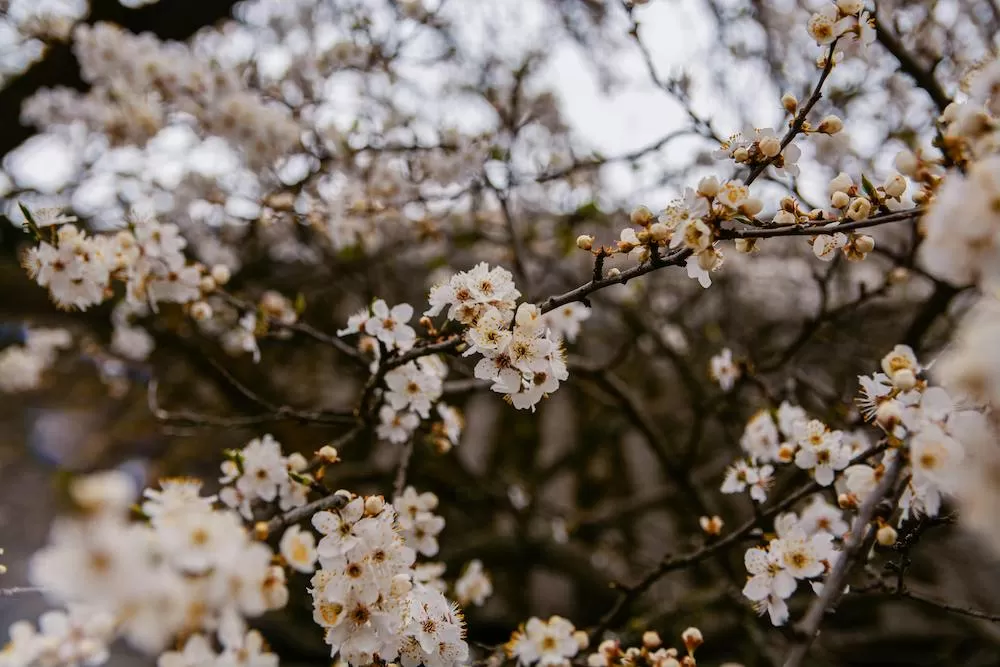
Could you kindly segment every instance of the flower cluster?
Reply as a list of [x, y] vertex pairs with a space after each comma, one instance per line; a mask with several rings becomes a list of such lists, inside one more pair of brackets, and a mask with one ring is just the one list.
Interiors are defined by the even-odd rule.
[[223, 462], [221, 467], [223, 475], [219, 481], [224, 485], [219, 494], [219, 500], [240, 513], [247, 521], [253, 520], [253, 503], [258, 502], [269, 503], [277, 501], [280, 509], [286, 511], [305, 504], [312, 479], [305, 472], [308, 463], [301, 454], [295, 453], [287, 457], [282, 454], [281, 444], [269, 434], [249, 441], [242, 449], [230, 453], [230, 458]]
[[[47, 287], [55, 304], [61, 308], [83, 310], [101, 303], [112, 296], [112, 279], [125, 283], [128, 302], [137, 305], [147, 305], [154, 310], [159, 302], [192, 303], [215, 288], [215, 283], [200, 264], [188, 263], [183, 251], [187, 243], [175, 224], [160, 222], [152, 218], [136, 219], [130, 229], [111, 234], [90, 235], [71, 224], [61, 225], [50, 238], [29, 249], [22, 260], [29, 274], [40, 286]], [[36, 228], [36, 234], [41, 236], [41, 229]]]
[[793, 512], [779, 516], [775, 521], [775, 531], [777, 536], [769, 541], [765, 548], [751, 548], [746, 552], [744, 561], [749, 577], [742, 594], [752, 601], [759, 614], [767, 613], [773, 625], [782, 625], [787, 621], [789, 614], [786, 600], [795, 592], [799, 580], [811, 580], [819, 577], [831, 567], [837, 553], [833, 547], [833, 535], [824, 530], [807, 533], [807, 529], [816, 526], [811, 522], [801, 522]]
[[663, 642], [658, 632], [650, 631], [643, 633], [641, 646], [623, 649], [618, 640], [604, 640], [598, 647], [597, 652], [588, 655], [587, 661], [588, 667], [694, 667], [698, 664], [695, 659], [695, 650], [705, 642], [703, 636], [699, 628], [689, 627], [680, 635], [685, 649], [685, 656], [675, 647], [663, 647]]
[[[475, 368], [475, 377], [493, 382], [491, 389], [502, 394], [518, 409], [534, 409], [541, 399], [555, 391], [568, 376], [560, 335], [555, 334], [537, 306], [527, 303], [516, 304], [520, 295], [509, 272], [499, 267], [491, 269], [483, 262], [470, 270], [453, 275], [448, 282], [431, 288], [429, 297], [430, 307], [424, 314], [432, 318], [447, 309], [446, 318], [468, 326], [463, 336], [468, 347], [464, 355], [482, 355]], [[577, 314], [572, 316], [577, 325], [584, 316]], [[564, 333], [575, 333], [570, 325]]]
[[106, 662], [109, 656], [108, 645], [115, 636], [115, 620], [111, 613], [77, 604], [69, 606], [66, 611], [56, 610], [48, 611], [39, 617], [37, 630], [29, 621], [18, 621], [9, 627], [9, 640], [0, 653], [0, 663], [6, 667], [25, 667], [31, 665], [71, 666], [76, 665], [97, 665]]
[[312, 524], [323, 536], [317, 547], [320, 565], [312, 579], [314, 618], [325, 630], [325, 640], [331, 647], [331, 655], [338, 656], [354, 665], [369, 664], [376, 660], [390, 662], [397, 660], [404, 666], [450, 667], [468, 659], [462, 616], [439, 591], [415, 581], [413, 569], [415, 553], [402, 537], [395, 509], [377, 496], [345, 498], [345, 505], [340, 510], [319, 512], [313, 516]]
[[406, 544], [422, 555], [433, 558], [438, 552], [437, 536], [444, 528], [445, 520], [432, 512], [438, 507], [438, 497], [431, 492], [418, 493], [413, 487], [409, 485], [400, 497], [394, 499], [393, 504], [398, 514], [399, 531]]
[[284, 606], [288, 597], [283, 568], [272, 565], [273, 552], [267, 545], [253, 540], [239, 515], [227, 509], [215, 509], [215, 496], [200, 496], [201, 482], [189, 479], [164, 479], [158, 489], [146, 489], [140, 509], [148, 521], [136, 523], [127, 519], [136, 494], [132, 482], [124, 473], [107, 472], [75, 480], [70, 491], [82, 513], [79, 518], [59, 520], [53, 527], [48, 545], [36, 553], [30, 562], [30, 579], [57, 603], [87, 605], [115, 618], [114, 633], [138, 649], [154, 655], [166, 648], [179, 635], [215, 630], [224, 622], [235, 623]]
[[546, 622], [534, 616], [514, 632], [504, 648], [509, 658], [516, 659], [518, 664], [525, 667], [536, 664], [540, 667], [569, 667], [572, 658], [588, 646], [589, 642], [586, 632], [577, 631], [571, 622], [561, 616], [552, 616]]

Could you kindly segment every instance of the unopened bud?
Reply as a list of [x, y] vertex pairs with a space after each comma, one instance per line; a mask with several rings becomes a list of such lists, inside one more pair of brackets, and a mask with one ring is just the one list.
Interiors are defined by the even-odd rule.
[[759, 148], [761, 152], [765, 157], [770, 158], [777, 156], [781, 151], [781, 141], [775, 136], [768, 136], [761, 139], [758, 143]]
[[289, 469], [295, 472], [303, 472], [308, 466], [308, 462], [302, 454], [298, 452], [293, 452], [288, 457], [287, 461]]
[[793, 213], [784, 209], [780, 209], [775, 215], [772, 221], [774, 225], [793, 225], [797, 223], [797, 218]]
[[837, 498], [838, 507], [843, 510], [856, 509], [858, 505], [856, 496], [854, 494], [844, 493], [840, 493]]
[[591, 235], [582, 234], [577, 237], [576, 241], [576, 245], [579, 249], [588, 251], [592, 250], [595, 237]]
[[337, 449], [330, 445], [326, 445], [317, 450], [316, 456], [325, 463], [334, 463], [340, 461]]
[[200, 290], [204, 293], [210, 293], [216, 290], [217, 285], [215, 280], [209, 275], [203, 275], [199, 282], [199, 286]]
[[642, 643], [645, 648], [649, 650], [655, 650], [662, 645], [662, 640], [658, 633], [654, 631], [645, 631], [642, 636]]
[[710, 536], [717, 536], [721, 533], [724, 523], [722, 519], [718, 516], [707, 517], [709, 516], [703, 516], [699, 518], [699, 523], [703, 531]]
[[882, 525], [878, 530], [876, 534], [876, 539], [880, 545], [888, 547], [896, 543], [898, 536], [897, 532], [891, 525]]
[[211, 307], [207, 302], [199, 301], [192, 304], [190, 308], [190, 316], [197, 321], [205, 321], [211, 318], [213, 312]]
[[843, 122], [837, 115], [828, 115], [820, 122], [815, 131], [825, 134], [832, 135], [840, 132], [843, 128]]
[[718, 193], [720, 186], [718, 179], [714, 176], [708, 176], [700, 180], [698, 184], [697, 193], [702, 196], [709, 197], [713, 197]]
[[226, 265], [218, 264], [212, 267], [211, 272], [211, 276], [217, 285], [224, 285], [228, 283], [231, 277], [231, 271]]
[[385, 502], [383, 496], [369, 496], [365, 498], [364, 507], [365, 513], [370, 516], [375, 516], [381, 513], [385, 506]]
[[856, 197], [851, 203], [847, 211], [847, 217], [855, 221], [859, 221], [868, 218], [871, 211], [871, 203], [866, 197]]
[[904, 176], [899, 173], [894, 173], [887, 178], [883, 185], [883, 188], [887, 196], [898, 199], [904, 194], [907, 188], [907, 182]]
[[733, 157], [736, 162], [741, 163], [746, 162], [749, 158], [749, 153], [746, 147], [738, 147], [734, 152]]
[[792, 93], [785, 93], [781, 99], [781, 103], [784, 109], [790, 114], [796, 113], [798, 106], [798, 100]]
[[608, 278], [616, 278], [620, 277], [621, 273], [620, 269], [616, 267], [612, 267], [612, 268], [608, 270], [607, 275]]
[[834, 208], [842, 209], [847, 207], [850, 203], [850, 197], [846, 192], [840, 191], [835, 191], [831, 197], [831, 203]]
[[640, 205], [633, 210], [630, 216], [630, 220], [633, 224], [644, 227], [649, 225], [654, 218], [654, 215], [650, 209], [644, 205]]
[[875, 247], [875, 241], [873, 237], [867, 235], [863, 235], [856, 238], [855, 242], [855, 246], [860, 253], [867, 254], [873, 251]]
[[258, 521], [254, 526], [254, 534], [255, 538], [262, 541], [267, 539], [269, 532], [268, 523], [265, 521]]
[[656, 222], [649, 226], [649, 233], [650, 237], [653, 241], [660, 242], [667, 240], [671, 234], [671, 229], [665, 224], [661, 222]]
[[689, 627], [681, 635], [685, 646], [689, 654], [693, 654], [697, 648], [703, 644], [704, 640], [701, 631], [695, 627]]
[[784, 443], [779, 448], [777, 455], [778, 461], [785, 463], [791, 462], [794, 458], [795, 454], [795, 446], [788, 443]]
[[740, 210], [749, 217], [753, 217], [760, 213], [763, 208], [763, 204], [762, 200], [756, 197], [750, 197], [740, 206]]

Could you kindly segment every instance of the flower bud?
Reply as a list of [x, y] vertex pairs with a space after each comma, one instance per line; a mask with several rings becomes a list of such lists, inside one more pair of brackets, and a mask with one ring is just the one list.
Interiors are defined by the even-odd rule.
[[381, 513], [385, 506], [385, 502], [383, 496], [369, 496], [365, 498], [364, 507], [365, 513], [370, 516], [375, 516]]
[[216, 281], [209, 275], [203, 275], [199, 282], [199, 286], [200, 290], [204, 293], [210, 293], [214, 291], [217, 287]]
[[226, 265], [218, 264], [212, 267], [211, 272], [211, 276], [218, 286], [224, 285], [228, 283], [231, 277], [231, 271]]
[[713, 248], [710, 248], [702, 252], [697, 255], [699, 267], [706, 271], [711, 271], [718, 267], [722, 260], [722, 254]]
[[740, 210], [749, 217], [753, 217], [760, 213], [763, 208], [763, 201], [756, 197], [750, 197], [740, 206]]
[[205, 321], [211, 318], [213, 313], [211, 306], [206, 301], [199, 301], [192, 304], [190, 308], [190, 316], [197, 321]]
[[852, 200], [847, 212], [847, 217], [855, 221], [859, 221], [868, 218], [871, 211], [871, 203], [866, 197], [857, 197]]
[[671, 234], [671, 230], [665, 223], [657, 222], [649, 226], [649, 236], [653, 241], [660, 242], [667, 240]]
[[889, 176], [883, 184], [883, 188], [887, 196], [899, 199], [905, 192], [907, 188], [907, 183], [905, 177], [899, 173], [894, 173]]
[[873, 237], [866, 235], [861, 235], [855, 239], [855, 246], [858, 251], [863, 254], [867, 254], [873, 251], [875, 247], [875, 241]]
[[710, 536], [717, 536], [720, 534], [724, 524], [723, 520], [718, 516], [713, 516], [711, 517], [705, 516], [699, 518], [699, 523], [703, 531]]
[[715, 176], [708, 176], [700, 180], [698, 184], [697, 193], [702, 196], [709, 197], [714, 197], [718, 192], [720, 188], [720, 184], [718, 180]]
[[776, 225], [793, 225], [797, 223], [797, 219], [795, 215], [787, 210], [783, 209], [777, 212], [771, 222]]
[[650, 209], [644, 205], [640, 205], [631, 212], [630, 219], [631, 223], [635, 225], [645, 227], [649, 225], [654, 218], [654, 215]]
[[837, 498], [838, 507], [843, 510], [856, 509], [858, 505], [856, 496], [848, 493], [840, 493]]
[[589, 638], [586, 632], [578, 630], [573, 633], [573, 637], [577, 644], [580, 650], [584, 650], [588, 647], [589, 643]]
[[850, 198], [847, 193], [838, 190], [833, 193], [831, 197], [831, 203], [834, 208], [842, 209], [847, 207], [850, 203]]
[[784, 109], [790, 114], [795, 114], [798, 107], [798, 100], [792, 93], [785, 93], [781, 99], [781, 103]]
[[662, 645], [662, 641], [658, 633], [654, 631], [645, 631], [642, 636], [642, 641], [643, 647], [649, 650], [655, 650]]
[[592, 250], [593, 244], [595, 237], [591, 235], [583, 234], [577, 237], [576, 241], [576, 245], [579, 249], [588, 251]]
[[779, 138], [775, 136], [768, 136], [762, 138], [758, 143], [759, 149], [764, 156], [768, 158], [772, 158], [778, 155], [781, 151], [781, 143]]
[[612, 268], [608, 270], [607, 275], [608, 278], [616, 278], [620, 277], [621, 273], [620, 269], [616, 267], [612, 267]]
[[293, 452], [288, 457], [287, 461], [289, 469], [295, 472], [303, 472], [308, 466], [308, 462], [302, 454], [298, 452]]
[[749, 153], [746, 147], [739, 147], [734, 151], [733, 156], [734, 160], [738, 163], [746, 162], [749, 158]]
[[638, 232], [637, 232], [636, 236], [640, 244], [645, 244], [649, 242], [651, 237], [651, 234], [648, 229], [644, 229]]
[[695, 627], [689, 627], [683, 632], [681, 636], [685, 646], [689, 654], [693, 654], [698, 647], [703, 644], [704, 640], [701, 631]]
[[758, 243], [759, 239], [755, 238], [739, 238], [735, 240], [735, 247], [738, 252], [749, 254], [758, 251]]
[[267, 539], [269, 532], [268, 523], [265, 521], [259, 521], [255, 523], [253, 530], [255, 539], [263, 541]]
[[334, 463], [340, 461], [337, 449], [330, 445], [326, 445], [317, 450], [316, 456], [325, 463]]
[[824, 134], [833, 135], [839, 132], [843, 129], [843, 122], [837, 115], [829, 115], [822, 119], [819, 125], [817, 126], [816, 131]]
[[896, 543], [898, 535], [896, 530], [891, 525], [882, 525], [878, 530], [876, 534], [876, 539], [880, 545], [888, 547]]

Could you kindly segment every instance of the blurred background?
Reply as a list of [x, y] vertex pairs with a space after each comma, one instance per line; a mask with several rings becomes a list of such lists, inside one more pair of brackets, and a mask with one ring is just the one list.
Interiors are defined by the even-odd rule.
[[[722, 140], [746, 127], [785, 127], [781, 93], [809, 96], [820, 51], [804, 29], [810, 13], [822, 4], [781, 0], [657, 0], [634, 4], [603, 0], [284, 0], [224, 1], [0, 0], [0, 197], [0, 355], [22, 345], [31, 328], [66, 328], [74, 339], [33, 382], [5, 382], [0, 410], [0, 536], [9, 587], [26, 585], [26, 558], [43, 542], [72, 474], [121, 466], [144, 483], [177, 473], [215, 480], [222, 452], [269, 431], [290, 451], [312, 452], [347, 429], [279, 418], [241, 427], [265, 403], [307, 409], [351, 410], [368, 375], [335, 347], [296, 331], [263, 335], [259, 364], [222, 343], [240, 313], [227, 302], [214, 303], [221, 325], [198, 327], [178, 308], [151, 316], [107, 304], [83, 313], [59, 312], [19, 265], [26, 237], [18, 205], [61, 208], [94, 231], [119, 229], [134, 209], [181, 226], [191, 259], [232, 268], [231, 295], [255, 303], [270, 289], [299, 304], [299, 322], [331, 335], [374, 296], [422, 310], [430, 285], [481, 260], [518, 269], [520, 289], [535, 301], [588, 281], [592, 259], [573, 245], [580, 233], [611, 244], [637, 204], [659, 211], [705, 175], [733, 176], [732, 165], [711, 156]], [[493, 577], [495, 594], [483, 607], [466, 609], [470, 641], [494, 646], [531, 615], [563, 614], [582, 628], [596, 623], [616, 599], [610, 581], [634, 582], [666, 554], [684, 553], [702, 542], [698, 516], [715, 513], [733, 527], [756, 511], [745, 497], [717, 493], [749, 416], [788, 399], [838, 429], [853, 430], [861, 423], [852, 401], [857, 383], [896, 342], [910, 345], [931, 361], [971, 296], [926, 274], [914, 260], [920, 237], [908, 228], [879, 228], [876, 251], [864, 263], [820, 262], [803, 239], [774, 239], [753, 257], [729, 253], [710, 290], [670, 268], [602, 292], [569, 355], [571, 379], [533, 414], [516, 411], [471, 381], [470, 363], [452, 358], [447, 400], [465, 412], [461, 444], [443, 455], [419, 436], [408, 481], [439, 496], [447, 525], [439, 539], [449, 581], [477, 557]], [[839, 64], [814, 114], [845, 117], [846, 132], [801, 141], [800, 174], [769, 174], [753, 187], [771, 213], [786, 194], [821, 207], [829, 179], [842, 170], [881, 183], [899, 149], [931, 146], [935, 117], [962, 89], [962, 75], [997, 49], [1000, 8], [995, 0], [878, 2], [879, 42]], [[1000, 665], [1000, 626], [869, 591], [862, 577], [825, 627], [809, 665]], [[651, 628], [672, 639], [691, 624], [704, 631], [703, 664], [779, 665], [787, 636], [756, 615], [739, 592], [744, 582], [741, 547], [722, 559], [668, 575], [617, 620], [614, 629], [630, 640]], [[1000, 563], [972, 537], [946, 522], [908, 551], [885, 553], [872, 567], [904, 566], [911, 586], [956, 604], [1000, 614]], [[262, 618], [261, 629], [287, 665], [329, 660], [300, 576], [288, 610]], [[342, 450], [333, 486], [383, 494], [391, 490], [400, 448], [367, 435]], [[240, 92], [239, 103], [171, 88], [172, 68], [204, 69]], [[709, 359], [728, 346], [745, 370], [732, 392], [723, 392], [708, 374]], [[0, 596], [3, 625], [46, 609], [43, 595]], [[155, 418], [149, 406], [153, 378], [159, 408], [219, 417], [212, 425]], [[773, 495], [802, 481], [788, 470]], [[25, 372], [0, 356], [0, 376]], [[120, 664], [149, 662], [122, 650]], [[801, 614], [809, 596], [798, 595], [791, 614]]]

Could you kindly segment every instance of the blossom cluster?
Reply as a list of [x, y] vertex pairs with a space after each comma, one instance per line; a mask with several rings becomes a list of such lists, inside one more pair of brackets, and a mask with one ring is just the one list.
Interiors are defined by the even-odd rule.
[[269, 434], [249, 441], [242, 449], [230, 453], [230, 458], [222, 463], [222, 476], [219, 481], [224, 485], [217, 496], [221, 502], [239, 513], [247, 521], [254, 520], [253, 503], [271, 503], [276, 501], [281, 511], [287, 511], [305, 504], [312, 479], [306, 472], [308, 462], [300, 453], [294, 453], [287, 457], [282, 454], [281, 444]]
[[323, 535], [317, 547], [320, 567], [313, 576], [311, 582], [315, 621], [325, 629], [325, 640], [331, 647], [331, 655], [340, 657], [354, 665], [369, 664], [376, 660], [391, 662], [397, 660], [406, 667], [414, 667], [421, 663], [428, 667], [444, 667], [462, 663], [468, 656], [468, 646], [464, 640], [464, 627], [461, 614], [438, 590], [414, 580], [415, 551], [404, 540], [394, 507], [377, 496], [345, 497], [345, 504], [340, 510], [319, 512], [312, 517], [313, 526]]
[[[560, 382], [568, 378], [561, 336], [555, 334], [538, 307], [529, 303], [516, 304], [521, 295], [515, 286], [511, 273], [497, 266], [492, 269], [484, 262], [470, 270], [456, 274], [447, 282], [432, 287], [429, 297], [430, 307], [424, 315], [432, 318], [444, 312], [447, 319], [468, 326], [463, 336], [467, 346], [464, 356], [481, 355], [475, 367], [475, 378], [492, 382], [491, 389], [502, 394], [518, 409], [534, 409], [541, 399], [557, 390]], [[562, 321], [563, 335], [574, 334], [583, 317], [578, 309], [568, 315], [564, 313]]]
[[[83, 310], [103, 302], [112, 296], [112, 280], [124, 282], [128, 301], [136, 305], [147, 305], [154, 310], [159, 302], [192, 303], [215, 288], [215, 282], [200, 264], [188, 262], [184, 254], [187, 242], [176, 225], [147, 217], [136, 219], [130, 228], [113, 234], [90, 235], [73, 224], [63, 224], [51, 235], [49, 241], [43, 240], [26, 252], [22, 262], [30, 275], [40, 286], [47, 287], [55, 304], [61, 308]], [[40, 238], [48, 228], [35, 227], [35, 232]]]
[[[70, 616], [59, 621], [61, 629], [49, 631], [46, 622], [38, 644], [27, 642], [39, 651], [54, 650], [50, 638], [61, 636], [67, 645], [55, 647], [61, 664], [75, 664], [72, 653], [86, 650], [94, 655], [83, 661], [95, 665], [103, 654], [97, 644], [88, 648], [73, 643], [93, 640], [102, 646], [113, 637], [121, 637], [138, 650], [155, 655], [167, 648], [177, 636], [246, 627], [243, 619], [285, 606], [288, 596], [283, 568], [272, 564], [273, 553], [266, 544], [254, 540], [238, 514], [215, 506], [215, 496], [201, 496], [199, 480], [175, 478], [161, 480], [159, 488], [145, 490], [140, 509], [146, 521], [130, 522], [129, 513], [137, 494], [130, 478], [122, 472], [105, 472], [74, 480], [70, 491], [81, 512], [80, 517], [61, 519], [54, 524], [48, 544], [35, 554], [30, 563], [30, 579], [54, 602], [71, 606]], [[15, 654], [25, 660], [11, 665], [30, 665], [40, 654], [18, 650], [18, 637], [29, 637], [21, 630], [13, 637]], [[78, 619], [73, 610], [80, 605], [93, 610]], [[79, 631], [66, 629], [66, 623], [80, 627]], [[237, 640], [229, 633], [231, 650]]]
[[[941, 511], [942, 495], [956, 492], [964, 455], [963, 442], [980, 439], [986, 428], [982, 412], [960, 408], [942, 387], [931, 386], [911, 348], [899, 344], [882, 359], [882, 372], [860, 377], [859, 404], [863, 417], [883, 430], [887, 446], [879, 450], [867, 447], [867, 439], [860, 432], [847, 436], [806, 415], [802, 409], [783, 402], [777, 413], [777, 424], [770, 412], [760, 411], [748, 423], [740, 443], [750, 458], [729, 468], [722, 489], [725, 493], [739, 492], [750, 486], [753, 499], [763, 502], [773, 473], [772, 463], [791, 463], [810, 471], [818, 485], [828, 488], [836, 482], [837, 507], [815, 493], [801, 514], [785, 513], [775, 520], [776, 537], [763, 548], [751, 548], [744, 559], [750, 578], [743, 592], [777, 626], [788, 620], [787, 599], [795, 592], [798, 580], [811, 580], [815, 590], [837, 557], [836, 543], [850, 528], [842, 511], [860, 508], [876, 489], [892, 460], [904, 456], [902, 476], [906, 483], [899, 498], [899, 523], [914, 515], [934, 517]], [[878, 540], [891, 545], [897, 537], [894, 529], [886, 524], [878, 532]], [[875, 461], [851, 463], [854, 458], [868, 454]]]

